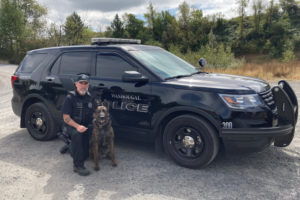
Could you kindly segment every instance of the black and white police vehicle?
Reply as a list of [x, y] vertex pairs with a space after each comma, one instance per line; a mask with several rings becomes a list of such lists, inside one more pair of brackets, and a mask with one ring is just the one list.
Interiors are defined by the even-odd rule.
[[[13, 90], [12, 106], [14, 113], [20, 117], [20, 126], [26, 128], [33, 138], [39, 140], [49, 140], [55, 137], [62, 123], [61, 109], [67, 92], [74, 89], [74, 81], [80, 73], [90, 74], [90, 91], [94, 98], [105, 99], [110, 103], [110, 109], [113, 126], [117, 134], [126, 137], [132, 137], [155, 143], [156, 147], [163, 147], [165, 151], [176, 163], [189, 168], [197, 168], [205, 166], [214, 160], [219, 150], [220, 145], [224, 145], [226, 149], [240, 151], [259, 151], [273, 144], [279, 147], [284, 147], [290, 144], [294, 136], [298, 113], [298, 104], [296, 96], [289, 84], [283, 80], [273, 87], [263, 80], [247, 77], [203, 72], [178, 57], [163, 49], [155, 46], [141, 45], [139, 40], [103, 38], [92, 38], [92, 45], [45, 48], [29, 51], [24, 59], [11, 78]], [[206, 60], [202, 59], [198, 63], [203, 66]]]

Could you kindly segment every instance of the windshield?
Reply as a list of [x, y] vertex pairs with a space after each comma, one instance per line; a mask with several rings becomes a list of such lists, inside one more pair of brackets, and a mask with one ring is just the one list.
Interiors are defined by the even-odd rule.
[[131, 54], [150, 69], [161, 77], [165, 79], [171, 78], [173, 77], [190, 75], [198, 71], [195, 67], [176, 56], [163, 49], [155, 49], [150, 50], [142, 50], [130, 51]]

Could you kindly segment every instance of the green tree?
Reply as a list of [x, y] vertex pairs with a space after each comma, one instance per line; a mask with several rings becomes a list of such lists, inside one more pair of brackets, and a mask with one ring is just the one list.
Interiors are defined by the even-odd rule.
[[83, 29], [82, 40], [82, 44], [91, 44], [91, 38], [96, 37], [104, 37], [99, 34], [99, 35], [93, 31], [91, 27], [86, 27]]
[[291, 21], [291, 23], [293, 26], [297, 26], [300, 27], [300, 9], [299, 2], [298, 2], [294, 0], [280, 0], [280, 4], [282, 9], [283, 9], [284, 13], [288, 15]]
[[104, 36], [107, 37], [113, 37], [113, 32], [111, 26], [106, 26], [106, 31], [104, 32]]
[[153, 36], [154, 34], [155, 29], [154, 24], [157, 17], [157, 13], [154, 8], [151, 2], [150, 1], [148, 8], [148, 13], [145, 13], [144, 16], [147, 20], [148, 26], [148, 27], [150, 30], [151, 35]]
[[214, 35], [212, 30], [211, 30], [208, 36], [208, 47], [212, 49], [213, 49], [217, 48], [218, 44], [216, 38], [216, 36]]
[[189, 24], [191, 19], [190, 12], [190, 8], [188, 4], [187, 4], [185, 0], [183, 3], [179, 5], [179, 21], [178, 21], [181, 32], [181, 36], [183, 48], [182, 47], [183, 52], [186, 52], [189, 48], [190, 47], [189, 42]]
[[162, 11], [160, 15], [161, 29], [162, 30], [161, 37], [161, 42], [162, 42], [164, 47], [168, 49], [169, 48], [171, 44], [176, 44], [177, 40], [178, 42], [178, 37], [179, 27], [175, 17], [171, 15], [168, 11]]
[[49, 28], [48, 29], [48, 35], [49, 39], [48, 37], [49, 46], [60, 46], [62, 43], [62, 27], [63, 29], [62, 25], [56, 25], [55, 23], [51, 23]]
[[144, 22], [143, 21], [136, 18], [135, 15], [131, 14], [125, 14], [125, 29], [128, 34], [129, 38], [138, 38], [143, 31], [144, 26]]
[[112, 36], [116, 38], [123, 38], [124, 36], [124, 24], [119, 17], [118, 14], [116, 14], [114, 19], [110, 26], [112, 31]]
[[231, 20], [227, 20], [222, 17], [224, 16], [220, 16], [218, 17], [217, 17], [215, 26], [213, 27], [213, 31], [216, 36], [218, 42], [222, 42], [225, 43], [230, 44], [238, 38], [235, 30], [236, 30], [238, 26], [239, 25]]
[[245, 37], [245, 30], [244, 25], [245, 27], [246, 10], [247, 6], [248, 6], [249, 0], [236, 0], [236, 1], [238, 5], [238, 11], [240, 19], [239, 22], [239, 32], [240, 38], [242, 41]]
[[254, 13], [253, 19], [253, 23], [255, 28], [254, 29], [256, 33], [260, 33], [261, 31], [261, 23], [263, 15], [263, 1], [261, 0], [254, 0], [252, 6]]
[[294, 53], [294, 44], [292, 40], [288, 39], [286, 39], [284, 44], [283, 46], [282, 61], [284, 62], [288, 62], [294, 60], [295, 60], [296, 57]]
[[180, 12], [179, 18], [179, 22], [182, 29], [187, 30], [188, 28], [191, 17], [190, 14], [191, 14], [190, 12], [190, 8], [188, 4], [187, 4], [185, 0], [183, 3], [179, 5], [179, 14]]
[[15, 1], [6, 0], [2, 0], [1, 2], [0, 15], [0, 45], [1, 55], [7, 57], [12, 61], [13, 61], [18, 57], [19, 57], [20, 52], [21, 44], [24, 39], [25, 25], [24, 15], [21, 9], [20, 9]]
[[21, 9], [24, 14], [24, 18], [28, 35], [28, 37], [33, 38], [31, 39], [36, 39], [41, 36], [45, 28], [46, 22], [42, 17], [46, 15], [47, 13], [47, 9], [38, 4], [36, 0], [16, 0], [18, 3], [19, 8]]
[[271, 32], [271, 28], [273, 24], [274, 23], [275, 23], [280, 19], [281, 15], [279, 11], [280, 9], [278, 5], [274, 4], [274, 0], [271, 0], [267, 9], [266, 14], [266, 19], [264, 24], [263, 27], [266, 37], [270, 36], [269, 35], [270, 30]]
[[189, 39], [190, 49], [194, 51], [198, 51], [203, 45], [207, 44], [208, 40], [208, 34], [212, 27], [212, 23], [208, 20], [208, 18], [203, 16], [203, 14], [202, 10], [195, 9], [191, 13], [189, 25], [189, 29], [188, 33]]
[[162, 42], [164, 39], [164, 42], [169, 42], [173, 36], [170, 32], [172, 28], [171, 26], [176, 26], [175, 21], [176, 23], [176, 19], [167, 11], [163, 11], [159, 13], [157, 13], [157, 17], [155, 18], [153, 26], [154, 26], [154, 29], [153, 38], [158, 41]]
[[63, 29], [64, 27], [65, 36], [67, 40], [67, 43], [70, 45], [80, 44], [82, 40], [83, 36], [83, 32], [85, 27], [79, 15], [75, 12], [74, 13], [67, 17]]

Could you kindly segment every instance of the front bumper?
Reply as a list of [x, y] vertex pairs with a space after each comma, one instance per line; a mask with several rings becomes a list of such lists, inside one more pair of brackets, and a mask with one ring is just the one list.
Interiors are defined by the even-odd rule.
[[260, 151], [270, 146], [277, 138], [286, 137], [290, 135], [294, 130], [294, 126], [290, 125], [286, 125], [278, 127], [258, 128], [251, 128], [245, 129], [247, 128], [225, 129], [221, 129], [220, 134], [225, 147], [228, 152], [236, 152], [247, 153]]
[[289, 125], [284, 125], [286, 126], [277, 127], [257, 128], [251, 128], [247, 129], [243, 128], [227, 129], [222, 129], [220, 135], [222, 138], [231, 139], [253, 138], [270, 137], [275, 138], [280, 136], [284, 136], [289, 134], [293, 131], [294, 127], [295, 126]]
[[230, 151], [239, 149], [239, 151], [248, 152], [259, 151], [269, 146], [273, 141], [275, 146], [282, 147], [286, 147], [292, 142], [294, 135], [298, 114], [298, 104], [296, 96], [292, 89], [286, 81], [280, 81], [278, 86], [274, 86], [271, 90], [273, 97], [272, 101], [274, 101], [276, 107], [276, 112], [273, 112], [275, 118], [278, 123], [271, 127], [249, 128], [236, 128], [228, 129], [222, 128], [220, 131], [220, 136], [223, 140], [226, 149]]

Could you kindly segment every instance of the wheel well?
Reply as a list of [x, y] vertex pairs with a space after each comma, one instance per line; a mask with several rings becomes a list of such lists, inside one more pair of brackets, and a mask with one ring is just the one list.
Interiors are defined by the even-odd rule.
[[198, 113], [193, 112], [181, 111], [176, 111], [178, 112], [174, 112], [166, 116], [161, 122], [158, 127], [158, 129], [156, 137], [156, 142], [158, 142], [159, 143], [155, 145], [159, 145], [158, 144], [162, 147], [159, 148], [163, 149], [163, 142], [162, 144], [163, 133], [166, 126], [169, 121], [174, 118], [181, 115], [192, 115], [200, 118], [204, 120], [211, 125], [212, 128], [214, 128], [218, 136], [219, 136], [219, 132], [218, 127], [209, 120], [204, 116]]
[[28, 107], [33, 104], [38, 102], [42, 102], [40, 99], [36, 98], [31, 98], [27, 100], [26, 101], [23, 105], [21, 115], [21, 128], [25, 128], [25, 114]]

